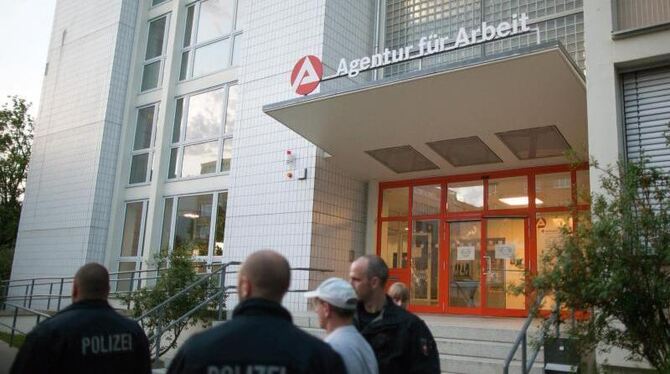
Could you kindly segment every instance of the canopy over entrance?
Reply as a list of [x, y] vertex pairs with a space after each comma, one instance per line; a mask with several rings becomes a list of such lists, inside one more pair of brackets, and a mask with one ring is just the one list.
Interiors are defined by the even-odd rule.
[[377, 81], [342, 91], [322, 93], [264, 106], [264, 112], [327, 152], [331, 157], [329, 161], [359, 180], [386, 180], [411, 179], [439, 175], [463, 174], [567, 163], [564, 153], [571, 148], [584, 160], [588, 160], [588, 149], [585, 81], [583, 75], [559, 44], [540, 46], [477, 60]]

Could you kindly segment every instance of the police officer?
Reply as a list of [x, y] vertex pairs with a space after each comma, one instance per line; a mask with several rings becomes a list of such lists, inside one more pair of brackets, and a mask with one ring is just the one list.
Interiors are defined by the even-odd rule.
[[377, 256], [367, 255], [359, 258], [350, 265], [350, 281], [356, 291], [359, 300], [354, 317], [354, 324], [371, 346], [377, 358], [380, 373], [440, 373], [439, 356], [434, 338], [424, 322], [420, 318], [398, 306], [386, 294], [384, 289], [388, 276], [388, 268], [384, 261]]
[[144, 332], [137, 323], [118, 314], [107, 302], [109, 291], [109, 275], [105, 267], [96, 263], [90, 263], [81, 267], [75, 275], [72, 288], [72, 304], [49, 319], [38, 325], [28, 334], [12, 365], [10, 373], [151, 373], [151, 364], [148, 341]]
[[287, 260], [279, 254], [270, 250], [261, 250], [250, 255], [243, 264], [238, 275], [238, 295], [240, 302], [233, 312], [232, 320], [190, 338], [177, 353], [168, 370], [168, 374], [177, 373], [205, 373], [209, 374], [238, 373], [268, 373], [278, 374], [311, 373], [325, 374], [332, 373], [346, 373], [342, 360], [338, 354], [325, 343], [294, 326], [291, 315], [280, 303], [288, 289], [290, 280], [290, 269]]

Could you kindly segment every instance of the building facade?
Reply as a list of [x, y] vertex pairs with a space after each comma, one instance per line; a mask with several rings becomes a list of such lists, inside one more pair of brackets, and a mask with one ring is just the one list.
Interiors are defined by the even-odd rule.
[[[291, 0], [143, 0], [90, 1], [58, 0], [12, 275], [12, 279], [71, 275], [81, 264], [97, 260], [116, 272], [149, 268], [154, 254], [181, 246], [193, 253], [194, 265], [206, 272], [222, 263], [242, 260], [253, 251], [268, 247], [285, 254], [293, 267], [314, 269], [294, 272], [291, 289], [309, 289], [332, 272], [345, 277], [350, 261], [364, 253], [380, 254], [390, 266], [392, 278], [409, 284], [414, 311], [455, 314], [527, 316], [530, 301], [506, 291], [527, 271], [540, 271], [542, 252], [554, 242], [562, 226], [575, 224], [569, 207], [589, 208], [583, 194], [599, 176], [585, 165], [590, 155], [607, 164], [623, 156], [638, 158], [640, 146], [662, 166], [667, 164], [668, 150], [659, 143], [659, 123], [667, 119], [669, 33], [656, 25], [668, 22], [667, 1], [646, 1], [662, 10], [643, 20], [627, 20], [623, 1], [541, 0]], [[295, 312], [308, 308], [300, 293], [291, 293], [285, 302]], [[654, 93], [649, 114], [641, 100], [650, 84]], [[613, 27], [613, 9], [631, 24]], [[315, 90], [306, 96], [297, 93], [303, 86]]]

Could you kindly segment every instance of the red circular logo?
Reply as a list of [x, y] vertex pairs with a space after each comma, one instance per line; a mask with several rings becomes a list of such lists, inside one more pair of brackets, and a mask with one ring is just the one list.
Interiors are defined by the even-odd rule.
[[318, 86], [322, 78], [323, 72], [323, 67], [319, 58], [313, 55], [307, 55], [298, 60], [293, 69], [291, 76], [291, 86], [296, 93], [300, 95], [306, 95], [314, 91]]

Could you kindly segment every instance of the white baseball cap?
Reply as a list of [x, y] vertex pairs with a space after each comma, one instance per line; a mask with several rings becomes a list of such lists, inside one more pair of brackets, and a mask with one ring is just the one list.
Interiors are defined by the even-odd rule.
[[322, 282], [316, 290], [307, 292], [303, 295], [307, 298], [318, 298], [336, 307], [344, 309], [353, 310], [356, 308], [357, 302], [357, 296], [352, 286], [346, 281], [340, 278], [332, 277]]

